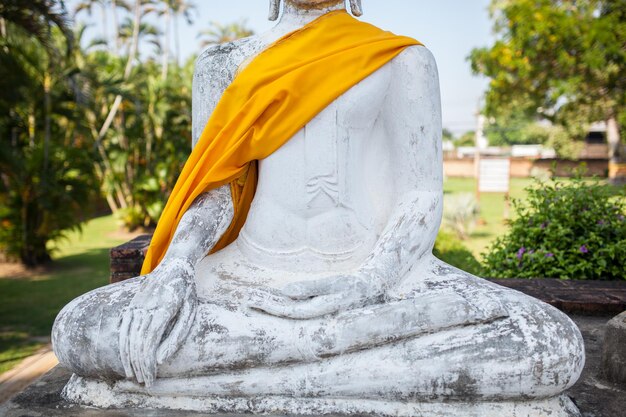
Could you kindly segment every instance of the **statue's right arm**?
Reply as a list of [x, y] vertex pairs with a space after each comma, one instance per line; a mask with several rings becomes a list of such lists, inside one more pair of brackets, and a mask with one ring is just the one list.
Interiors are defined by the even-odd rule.
[[[151, 385], [157, 375], [157, 365], [171, 357], [180, 347], [195, 316], [197, 302], [194, 272], [197, 264], [214, 246], [231, 223], [234, 213], [229, 185], [225, 185], [204, 193], [197, 197], [182, 217], [163, 259], [155, 269], [144, 278], [129, 305], [121, 315], [119, 338], [120, 356], [127, 378], [134, 378], [140, 383]], [[192, 133], [195, 144], [228, 82], [215, 82], [215, 78], [225, 77], [211, 72], [217, 70], [217, 66], [209, 64], [212, 58], [211, 50], [206, 50], [197, 60], [194, 74], [192, 100]]]
[[[212, 249], [232, 221], [234, 213], [229, 185], [225, 185], [218, 188], [204, 193], [197, 197], [182, 218], [176, 230], [171, 243], [161, 263], [166, 264], [183, 260], [190, 267], [194, 270], [196, 264]], [[215, 56], [225, 59], [219, 52], [220, 46], [211, 46], [203, 51], [197, 58], [194, 69], [192, 91], [192, 145], [195, 146], [205, 126], [225, 89], [229, 85], [231, 76], [223, 72], [224, 65], [215, 65]]]

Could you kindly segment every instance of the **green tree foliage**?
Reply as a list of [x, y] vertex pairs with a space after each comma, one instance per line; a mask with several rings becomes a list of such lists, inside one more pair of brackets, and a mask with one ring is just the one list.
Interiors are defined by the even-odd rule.
[[445, 128], [442, 131], [442, 139], [445, 143], [445, 141], [449, 141], [453, 142], [455, 139], [454, 134], [449, 130]]
[[492, 277], [517, 278], [535, 278], [542, 277], [568, 279], [607, 279], [618, 280], [625, 279], [626, 261], [626, 189], [620, 191], [595, 181], [589, 182], [578, 176], [568, 183], [553, 180], [546, 183], [537, 182], [536, 186], [527, 188], [527, 198], [526, 202], [514, 201], [516, 215], [511, 222], [508, 233], [494, 242], [483, 257], [486, 275]]
[[[66, 17], [61, 6], [53, 1], [34, 1], [27, 5], [7, 2], [0, 6], [2, 33], [0, 40], [0, 185], [0, 250], [11, 257], [18, 258], [28, 266], [47, 262], [50, 258], [47, 247], [48, 241], [60, 238], [68, 230], [80, 227], [80, 221], [89, 213], [88, 208], [93, 189], [97, 187], [93, 173], [90, 147], [73, 135], [77, 128], [80, 114], [76, 106], [73, 84], [75, 69], [65, 52], [72, 38], [67, 36]], [[34, 21], [25, 22], [25, 14]]]
[[472, 50], [470, 58], [474, 72], [491, 78], [486, 98], [485, 114], [508, 121], [526, 117], [530, 119], [543, 118], [563, 126], [572, 137], [581, 137], [587, 123], [603, 120], [608, 122], [608, 136], [612, 158], [618, 160], [620, 156], [620, 130], [626, 117], [626, 77], [624, 70], [626, 63], [626, 9], [624, 0], [492, 0], [491, 11], [497, 40], [491, 47]]
[[[68, 17], [60, 0], [39, 0], [31, 2], [8, 0], [0, 4], [0, 192], [0, 251], [18, 258], [32, 266], [49, 260], [48, 243], [63, 236], [66, 231], [80, 226], [80, 221], [89, 215], [89, 202], [103, 197], [117, 216], [129, 229], [155, 225], [191, 148], [191, 87], [195, 57], [180, 65], [169, 57], [170, 21], [154, 26], [149, 21], [171, 19], [175, 42], [179, 16], [190, 20], [191, 3], [183, 0], [86, 0], [78, 4], [77, 11], [81, 17], [96, 6], [103, 17], [112, 16], [115, 30], [111, 38], [106, 32], [106, 19], [100, 24], [102, 32], [88, 43], [83, 40], [86, 25], [80, 24], [73, 29], [68, 26]], [[139, 53], [139, 47], [148, 44], [154, 45], [152, 53]], [[167, 27], [163, 34], [156, 26]]]
[[476, 136], [476, 132], [474, 131], [468, 131], [460, 136], [455, 142], [455, 146], [475, 146]]
[[540, 144], [550, 148], [554, 149], [558, 157], [568, 159], [576, 159], [582, 150], [583, 142], [572, 140], [571, 135], [566, 129], [559, 125], [554, 125], [536, 122], [525, 117], [520, 117], [519, 112], [507, 117], [494, 118], [494, 121], [485, 130], [485, 134], [491, 146], [505, 146], [531, 144]]
[[211, 22], [209, 28], [201, 32], [198, 37], [202, 38], [201, 43], [202, 47], [233, 41], [237, 39], [247, 37], [252, 35], [253, 31], [247, 27], [246, 21], [241, 21], [239, 22], [235, 22], [228, 24], [221, 24], [218, 22]]

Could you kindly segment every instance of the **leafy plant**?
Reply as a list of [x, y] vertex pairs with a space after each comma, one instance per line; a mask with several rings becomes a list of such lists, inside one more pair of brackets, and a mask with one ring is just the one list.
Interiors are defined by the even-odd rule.
[[536, 186], [527, 187], [527, 197], [526, 201], [514, 200], [513, 204], [517, 215], [510, 223], [510, 230], [506, 235], [497, 239], [483, 256], [484, 274], [491, 277], [520, 278], [538, 278], [543, 277], [567, 279], [608, 279], [615, 280], [626, 279], [626, 190], [604, 185], [597, 180], [583, 180], [579, 172], [568, 184], [558, 180], [546, 182], [536, 181]]
[[626, 103], [626, 78], [623, 73], [626, 62], [626, 9], [623, 1], [599, 0], [556, 1], [552, 0], [491, 0], [490, 12], [496, 41], [490, 47], [474, 49], [470, 56], [473, 71], [491, 78], [485, 100], [485, 114], [505, 121], [519, 119], [520, 115], [533, 119], [547, 119], [567, 130], [568, 136], [558, 135], [552, 139], [558, 154], [572, 154], [566, 142], [574, 138], [582, 139], [581, 127], [597, 121], [607, 121], [608, 156], [615, 162], [625, 162], [626, 156], [623, 140]]
[[50, 258], [48, 243], [63, 238], [69, 230], [80, 230], [81, 223], [90, 213], [89, 208], [93, 191], [97, 187], [89, 153], [82, 149], [51, 144], [48, 151], [47, 163], [44, 167], [45, 151], [42, 145], [20, 149], [9, 147], [0, 147], [0, 167], [3, 173], [0, 187], [0, 250], [11, 258], [20, 259], [25, 265], [33, 266], [48, 262]]
[[481, 270], [481, 265], [476, 259], [470, 250], [466, 247], [453, 234], [446, 230], [442, 230], [438, 234], [433, 253], [436, 257], [451, 265], [468, 272], [475, 274], [479, 274]]
[[446, 197], [444, 206], [443, 219], [444, 228], [445, 227], [456, 234], [458, 238], [464, 240], [468, 238], [478, 218], [479, 212], [479, 206], [473, 194], [469, 193], [462, 193]]

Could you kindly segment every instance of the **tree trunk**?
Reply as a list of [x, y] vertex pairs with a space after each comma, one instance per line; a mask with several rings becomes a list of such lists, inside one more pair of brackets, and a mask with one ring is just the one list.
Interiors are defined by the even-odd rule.
[[107, 6], [105, 2], [101, 3], [102, 15], [103, 37], [105, 41], [108, 50], [109, 46], [108, 28], [107, 7]]
[[170, 36], [170, 9], [168, 4], [165, 4], [165, 38], [163, 55], [162, 60], [162, 68], [161, 77], [164, 82], [167, 79], [168, 71], [169, 56]]
[[49, 149], [51, 137], [51, 101], [50, 94], [51, 82], [51, 78], [50, 73], [46, 70], [44, 77], [44, 81], [43, 85], [44, 89], [44, 149], [43, 170], [43, 174], [42, 181], [46, 182], [47, 174], [49, 155]]
[[117, 0], [111, 0], [112, 8], [112, 14], [114, 30], [113, 37], [113, 45], [115, 57], [119, 55], [120, 44], [119, 37], [119, 27], [117, 11]]
[[179, 68], [180, 66], [180, 37], [178, 23], [178, 15], [174, 15], [174, 27], [175, 37], [176, 59], [176, 63]]
[[[141, 0], [135, 0], [134, 8], [133, 31], [131, 43], [123, 76], [124, 81], [128, 80], [137, 54], [139, 35], [139, 29], [141, 17]], [[115, 117], [122, 102], [122, 95], [117, 95], [101, 128], [96, 137], [96, 145], [107, 171], [112, 169], [102, 142]], [[116, 183], [116, 189], [120, 206], [123, 208], [127, 208], [127, 199], [131, 198], [132, 194], [127, 184], [123, 183], [121, 187]]]
[[31, 113], [29, 113], [28, 118], [28, 128], [29, 146], [34, 148], [35, 142], [36, 120], [35, 115], [35, 109], [33, 108]]
[[622, 146], [620, 134], [620, 127], [614, 112], [612, 112], [606, 122], [607, 126], [607, 140], [609, 151], [609, 182], [616, 184], [621, 184], [626, 183], [626, 160]]

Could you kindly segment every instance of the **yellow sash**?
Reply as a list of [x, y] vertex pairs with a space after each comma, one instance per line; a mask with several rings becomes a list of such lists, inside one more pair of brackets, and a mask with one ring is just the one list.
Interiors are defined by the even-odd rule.
[[278, 149], [335, 99], [398, 55], [408, 46], [421, 44], [414, 39], [395, 35], [358, 20], [342, 10], [328, 13], [299, 29], [285, 36], [259, 54], [234, 80], [224, 92], [203, 131], [198, 142], [184, 166], [158, 223], [142, 268], [142, 275], [151, 272], [163, 258], [181, 218], [197, 196], [211, 189], [230, 183], [235, 214], [229, 227], [212, 251], [220, 250], [235, 240], [246, 219], [256, 189], [257, 177], [256, 161], [267, 157]]

